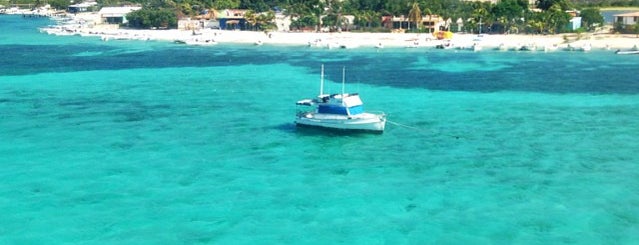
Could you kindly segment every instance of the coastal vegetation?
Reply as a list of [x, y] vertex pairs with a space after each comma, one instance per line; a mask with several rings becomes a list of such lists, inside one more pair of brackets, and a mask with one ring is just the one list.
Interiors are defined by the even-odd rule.
[[[453, 28], [467, 32], [516, 33], [525, 33], [550, 34], [576, 31], [568, 27], [571, 16], [566, 11], [578, 8], [573, 2], [566, 0], [539, 0], [537, 6], [542, 11], [532, 11], [527, 0], [502, 0], [495, 4], [487, 2], [473, 2], [457, 0], [402, 0], [392, 1], [370, 0], [260, 0], [256, 1], [240, 0], [132, 0], [131, 2], [141, 4], [143, 9], [128, 16], [133, 26], [142, 28], [155, 27], [174, 27], [173, 23], [167, 20], [196, 16], [205, 13], [211, 9], [249, 9], [251, 14], [247, 19], [252, 28], [262, 30], [272, 27], [272, 18], [266, 18], [257, 13], [269, 11], [280, 11], [284, 14], [293, 17], [291, 25], [292, 29], [315, 29], [366, 31], [384, 31], [382, 20], [382, 16], [407, 16], [409, 23], [406, 32], [427, 32], [436, 31], [421, 25], [423, 16], [431, 18], [435, 15], [448, 21], [447, 28]], [[591, 30], [603, 24], [603, 19], [596, 8], [585, 8], [584, 25], [584, 30]], [[107, 5], [113, 0], [102, 0], [98, 2]], [[345, 16], [354, 16], [352, 23]]]
[[173, 28], [177, 26], [177, 20], [176, 16], [172, 10], [167, 8], [160, 8], [156, 9], [148, 8], [144, 8], [137, 11], [132, 12], [127, 15], [127, 19], [129, 20], [129, 25], [138, 28]]
[[[406, 16], [409, 22], [406, 32], [427, 32], [436, 31], [422, 25], [422, 17], [431, 18], [440, 17], [448, 22], [445, 28], [473, 33], [515, 33], [548, 34], [591, 31], [603, 25], [604, 20], [599, 11], [599, 7], [612, 6], [639, 6], [639, 0], [581, 0], [577, 1], [561, 0], [538, 0], [535, 6], [529, 6], [528, 0], [502, 0], [497, 3], [454, 0], [396, 0], [392, 1], [374, 0], [125, 0], [97, 0], [99, 6], [142, 5], [142, 9], [127, 15], [131, 27], [140, 28], [176, 28], [178, 19], [206, 14], [213, 9], [249, 9], [246, 19], [251, 30], [267, 30], [273, 28], [274, 12], [279, 12], [292, 17], [291, 29], [315, 30], [326, 29], [333, 31], [347, 29], [353, 31], [389, 31], [384, 25], [382, 16]], [[582, 27], [577, 30], [568, 27], [571, 17], [568, 11], [581, 10]], [[48, 4], [58, 9], [65, 9], [69, 2], [65, 0], [46, 0]], [[14, 3], [25, 3], [44, 4], [45, 0], [11, 0]], [[354, 19], [349, 19], [345, 16], [354, 16]]]

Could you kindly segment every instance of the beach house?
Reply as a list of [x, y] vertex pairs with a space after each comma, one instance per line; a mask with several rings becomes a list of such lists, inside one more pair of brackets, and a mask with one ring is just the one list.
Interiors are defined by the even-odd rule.
[[74, 13], [87, 12], [96, 7], [97, 6], [97, 2], [95, 1], [86, 1], [81, 3], [73, 4], [68, 6], [67, 11], [70, 13]]
[[216, 19], [219, 21], [219, 25], [220, 29], [227, 30], [237, 30], [235, 29], [243, 30], [247, 28], [247, 22], [244, 16], [248, 10], [232, 9], [226, 9], [224, 10], [216, 11], [215, 14]]
[[614, 22], [615, 26], [620, 25], [624, 27], [624, 29], [629, 29], [631, 25], [632, 26], [638, 23], [639, 23], [639, 12], [634, 12], [630, 13], [627, 13], [614, 15]]
[[[200, 15], [195, 16], [192, 18], [186, 18], [178, 20], [178, 29], [183, 30], [213, 29], [234, 30], [244, 30], [248, 27], [248, 22], [244, 16], [247, 10], [228, 9], [224, 10], [219, 10], [212, 9], [203, 11]], [[276, 12], [275, 15], [274, 23], [278, 31], [290, 31], [291, 17], [283, 14], [280, 12]], [[266, 14], [265, 13], [257, 13], [257, 15]]]
[[131, 12], [141, 9], [141, 7], [133, 6], [129, 6], [127, 7], [104, 7], [99, 11], [99, 15], [101, 20], [103, 24], [123, 24], [127, 23], [126, 15]]
[[292, 21], [291, 16], [287, 15], [284, 14], [280, 12], [276, 12], [275, 17], [275, 23], [278, 31], [290, 31], [290, 26]]
[[[389, 29], [413, 29], [417, 28], [415, 25], [407, 16], [402, 15], [400, 16], [382, 16], [382, 25]], [[429, 31], [429, 32], [433, 32], [440, 29], [440, 26], [445, 26], [446, 22], [441, 16], [432, 14], [434, 15], [426, 15], [422, 16], [421, 23], [421, 27]]]
[[216, 18], [217, 11], [211, 9], [203, 11], [200, 15], [195, 16], [192, 18], [185, 18], [178, 20], [178, 29], [183, 30], [196, 30], [205, 28], [208, 29], [220, 29], [219, 22]]

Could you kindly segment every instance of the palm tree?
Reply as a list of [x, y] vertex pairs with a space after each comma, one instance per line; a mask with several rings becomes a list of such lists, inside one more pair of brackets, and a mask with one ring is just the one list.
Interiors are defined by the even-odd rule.
[[497, 18], [497, 22], [498, 22], [503, 25], [504, 32], [508, 32], [506, 31], [510, 28], [510, 24], [508, 20], [505, 16], [501, 16]]
[[321, 16], [324, 12], [324, 1], [318, 0], [286, 0], [285, 9], [284, 13], [287, 16], [293, 17], [293, 19], [302, 20], [315, 19], [311, 22], [316, 26], [317, 31], [320, 31], [322, 25], [321, 20]]
[[378, 13], [374, 11], [370, 10], [366, 10], [365, 12], [364, 10], [363, 16], [367, 24], [367, 27], [369, 28], [373, 27], [372, 26], [373, 21], [377, 18], [379, 18]]
[[344, 19], [342, 16], [343, 1], [331, 0], [328, 1], [328, 15], [335, 15], [335, 21], [334, 25], [337, 30], [340, 30], [344, 23]]
[[472, 15], [474, 18], [475, 23], [478, 25], [478, 33], [482, 34], [481, 33], [481, 24], [482, 26], [484, 21], [489, 22], [489, 11], [487, 10], [485, 5], [481, 3], [477, 3], [475, 8], [473, 11]]
[[[416, 28], [419, 29], [422, 19], [421, 11], [418, 3], [416, 2], [414, 2], [410, 11], [409, 10], [408, 18], [409, 16], [409, 21], [415, 23]], [[410, 25], [409, 28], [410, 30]]]
[[256, 17], [256, 20], [258, 25], [261, 30], [269, 31], [277, 28], [274, 23], [275, 18], [275, 14], [273, 11], [269, 11], [265, 13], [267, 14], [261, 14]]
[[321, 16], [324, 12], [324, 2], [322, 1], [317, 1], [316, 4], [312, 5], [312, 9], [311, 10], [312, 14], [316, 16], [318, 21], [317, 22], [317, 31], [320, 32], [321, 32], [322, 28], [322, 20]]
[[432, 32], [431, 31], [431, 26], [435, 26], [433, 25], [432, 24], [432, 13], [430, 9], [428, 8], [427, 8], [423, 11], [428, 14], [428, 21], [430, 26], [426, 29], [428, 29], [428, 33]]
[[550, 7], [546, 12], [546, 18], [547, 16], [546, 22], [549, 26], [548, 27], [553, 29], [549, 30], [549, 31], [554, 34], [564, 26], [570, 21], [570, 15], [565, 12], [564, 12], [559, 4], [555, 4]]
[[244, 17], [244, 18], [251, 28], [252, 29], [254, 28], [257, 22], [257, 17], [254, 11], [253, 10], [249, 10], [245, 12]]

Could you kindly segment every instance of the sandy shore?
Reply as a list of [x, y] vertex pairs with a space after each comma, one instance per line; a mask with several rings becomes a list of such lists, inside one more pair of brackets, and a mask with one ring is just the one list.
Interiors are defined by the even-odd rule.
[[54, 35], [68, 35], [97, 36], [106, 41], [120, 39], [152, 40], [177, 42], [196, 45], [212, 45], [220, 43], [309, 46], [330, 48], [403, 47], [417, 48], [422, 47], [435, 47], [449, 42], [453, 48], [472, 49], [474, 45], [483, 49], [519, 50], [523, 48], [549, 51], [556, 50], [595, 50], [599, 49], [610, 50], [628, 50], [639, 47], [639, 37], [632, 35], [609, 34], [609, 32], [576, 34], [540, 35], [492, 35], [485, 34], [480, 37], [475, 34], [454, 34], [451, 40], [437, 40], [431, 33], [356, 33], [352, 32], [330, 33], [298, 32], [276, 32], [232, 31], [205, 29], [194, 32], [186, 30], [147, 30], [119, 29], [117, 25], [97, 25], [99, 16], [91, 13], [74, 15], [71, 21], [66, 20], [58, 26], [42, 28], [41, 31]]
[[[235, 31], [204, 29], [196, 31], [180, 30], [146, 30], [118, 29], [117, 26], [99, 25], [88, 27], [84, 25], [65, 25], [52, 28], [43, 28], [42, 31], [50, 34], [59, 35], [99, 36], [102, 40], [131, 39], [169, 41], [177, 41], [188, 44], [201, 45], [208, 45], [220, 43], [280, 45], [308, 45], [318, 47], [338, 48], [377, 47], [435, 47], [449, 41], [437, 40], [431, 33], [358, 33], [352, 32], [330, 33], [298, 32], [273, 32]], [[536, 50], [579, 50], [586, 47], [593, 49], [627, 50], [639, 45], [639, 38], [635, 35], [603, 34], [593, 34], [589, 33], [581, 34], [537, 35], [493, 35], [459, 34], [455, 33], [450, 41], [455, 48], [471, 48], [475, 44], [485, 49], [519, 50], [523, 47], [532, 48]]]

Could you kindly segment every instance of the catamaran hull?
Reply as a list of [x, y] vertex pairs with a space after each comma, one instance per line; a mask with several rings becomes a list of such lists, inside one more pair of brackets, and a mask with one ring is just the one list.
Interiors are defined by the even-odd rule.
[[383, 132], [385, 127], [386, 119], [364, 120], [351, 119], [347, 120], [326, 120], [310, 118], [300, 117], [294, 122], [299, 126], [307, 126], [327, 128], [333, 129], [348, 130], [372, 131], [377, 132]]

